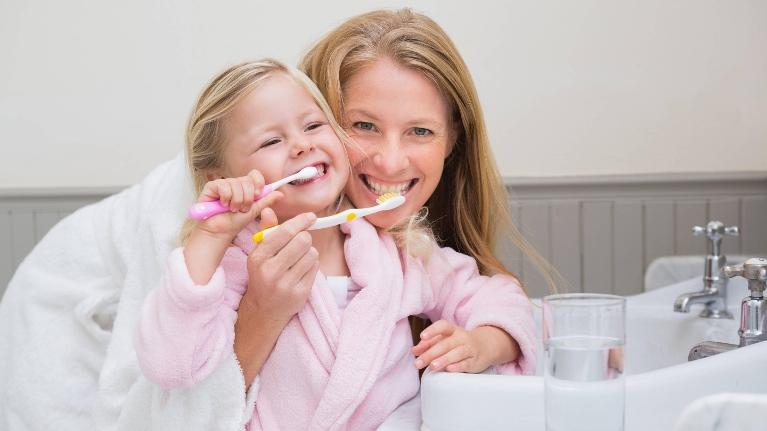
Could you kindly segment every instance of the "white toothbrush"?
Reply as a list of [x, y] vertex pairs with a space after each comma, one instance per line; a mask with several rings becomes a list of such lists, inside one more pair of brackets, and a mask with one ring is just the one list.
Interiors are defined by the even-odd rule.
[[[200, 202], [195, 204], [190, 207], [188, 213], [191, 218], [197, 220], [205, 220], [215, 215], [229, 211], [229, 208], [220, 201], [212, 201], [208, 202]], [[302, 169], [298, 172], [282, 179], [266, 185], [260, 194], [254, 198], [257, 201], [263, 198], [273, 191], [286, 184], [292, 181], [312, 178], [319, 173], [316, 167], [310, 166]]]
[[[376, 200], [378, 205], [371, 207], [357, 209], [355, 208], [345, 210], [334, 215], [320, 218], [315, 221], [307, 230], [316, 230], [334, 226], [351, 221], [359, 217], [364, 217], [382, 211], [390, 210], [400, 206], [405, 202], [405, 197], [397, 193], [392, 192], [379, 196]], [[263, 241], [263, 239], [280, 226], [276, 225], [260, 231], [253, 235], [252, 240], [257, 244]]]

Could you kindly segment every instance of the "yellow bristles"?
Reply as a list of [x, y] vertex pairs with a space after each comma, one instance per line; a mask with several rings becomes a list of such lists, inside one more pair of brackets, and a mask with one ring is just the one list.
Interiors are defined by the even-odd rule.
[[376, 201], [379, 205], [386, 201], [394, 197], [399, 196], [399, 193], [394, 192], [390, 192], [382, 195], [377, 198]]

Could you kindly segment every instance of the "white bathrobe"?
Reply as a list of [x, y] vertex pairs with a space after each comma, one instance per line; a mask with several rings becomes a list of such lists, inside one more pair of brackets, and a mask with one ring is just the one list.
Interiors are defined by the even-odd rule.
[[89, 430], [192, 429], [179, 424], [195, 423], [200, 430], [236, 430], [241, 428], [245, 403], [243, 377], [236, 360], [232, 359], [217, 371], [217, 376], [189, 391], [164, 391], [148, 383], [139, 371], [132, 342], [140, 307], [147, 293], [159, 282], [161, 269], [170, 251], [178, 245], [177, 236], [185, 217], [185, 208], [195, 200], [183, 154], [155, 169], [142, 183], [104, 200], [78, 210], [55, 226], [19, 266], [0, 305], [0, 428], [10, 430]]

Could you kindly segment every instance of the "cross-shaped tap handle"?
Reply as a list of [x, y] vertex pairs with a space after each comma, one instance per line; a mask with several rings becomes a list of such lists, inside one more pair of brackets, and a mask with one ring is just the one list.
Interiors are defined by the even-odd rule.
[[763, 258], [750, 258], [741, 265], [729, 266], [724, 266], [724, 274], [729, 278], [740, 276], [747, 279], [749, 288], [752, 292], [752, 297], [756, 293], [759, 297], [765, 289], [765, 283], [767, 283], [767, 259]]
[[718, 221], [710, 221], [705, 227], [701, 226], [693, 226], [692, 231], [695, 236], [704, 235], [713, 240], [721, 239], [724, 235], [735, 236], [739, 236], [739, 228], [736, 226], [725, 227], [723, 223]]

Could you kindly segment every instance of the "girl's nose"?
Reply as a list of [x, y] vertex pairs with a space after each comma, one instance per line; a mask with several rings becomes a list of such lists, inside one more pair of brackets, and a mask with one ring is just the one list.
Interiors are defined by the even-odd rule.
[[315, 147], [314, 143], [308, 137], [304, 136], [300, 136], [294, 139], [291, 151], [293, 157], [298, 157], [304, 155], [308, 152], [312, 152]]
[[380, 169], [385, 174], [389, 174], [393, 175], [398, 173], [405, 169], [409, 166], [409, 159], [399, 139], [395, 137], [386, 140], [380, 145], [376, 146], [375, 151], [371, 158], [374, 165]]

